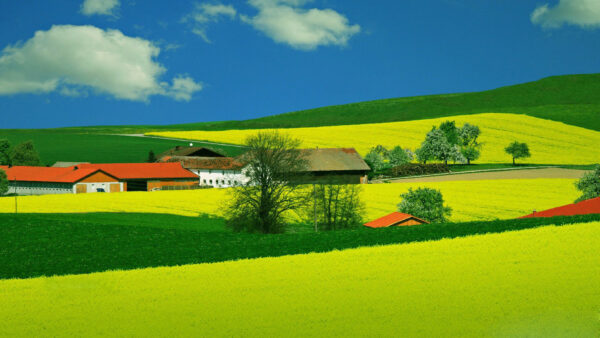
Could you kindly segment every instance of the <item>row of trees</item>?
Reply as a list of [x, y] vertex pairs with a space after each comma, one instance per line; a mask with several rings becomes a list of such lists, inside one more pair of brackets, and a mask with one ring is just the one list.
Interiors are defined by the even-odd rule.
[[456, 126], [455, 121], [445, 121], [437, 127], [434, 126], [431, 131], [427, 133], [426, 137], [421, 146], [415, 153], [419, 162], [426, 163], [427, 161], [434, 160], [442, 161], [446, 164], [450, 161], [470, 164], [479, 158], [481, 145], [478, 141], [481, 132], [479, 127], [466, 122], [460, 129]]
[[27, 141], [12, 147], [9, 141], [5, 139], [0, 139], [0, 165], [29, 166], [40, 166], [41, 164], [40, 157], [35, 149], [32, 141]]

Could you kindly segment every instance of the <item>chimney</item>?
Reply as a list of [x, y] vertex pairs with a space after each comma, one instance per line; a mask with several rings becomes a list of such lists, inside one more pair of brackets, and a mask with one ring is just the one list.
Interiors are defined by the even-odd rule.
[[74, 166], [74, 170], [78, 170], [79, 169], [78, 166]]

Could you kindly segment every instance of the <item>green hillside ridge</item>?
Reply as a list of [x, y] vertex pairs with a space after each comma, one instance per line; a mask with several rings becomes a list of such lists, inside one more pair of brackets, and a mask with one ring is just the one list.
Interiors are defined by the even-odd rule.
[[[243, 121], [227, 121], [164, 125], [95, 126], [42, 129], [0, 129], [0, 139], [7, 138], [14, 144], [28, 140], [33, 140], [44, 164], [51, 164], [58, 161], [117, 162], [139, 162], [145, 160], [150, 149], [157, 154], [173, 146], [188, 144], [181, 141], [118, 136], [113, 134], [135, 134], [156, 131], [214, 130], [267, 128], [284, 128], [372, 123], [414, 120], [489, 112], [523, 114], [560, 122], [593, 130], [600, 131], [600, 74], [590, 74], [554, 76], [531, 82], [479, 92], [384, 99], [304, 110]], [[210, 146], [231, 156], [237, 156], [243, 150], [237, 147], [217, 145], [204, 142], [193, 142], [199, 146]]]

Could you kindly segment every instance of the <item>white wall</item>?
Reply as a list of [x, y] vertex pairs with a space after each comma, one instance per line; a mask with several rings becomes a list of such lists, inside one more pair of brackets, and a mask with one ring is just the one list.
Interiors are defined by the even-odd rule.
[[[35, 182], [13, 182], [15, 181], [9, 183], [9, 189], [8, 193], [15, 193], [15, 192], [19, 195], [33, 195], [56, 194], [64, 194], [73, 193], [73, 189], [74, 185], [69, 183], [57, 183]], [[16, 190], [14, 189], [16, 184]]]
[[245, 184], [248, 180], [241, 170], [235, 170], [195, 169], [189, 169], [194, 173], [199, 176], [200, 181], [199, 183], [200, 185], [209, 186], [220, 188], [232, 187], [232, 186]]

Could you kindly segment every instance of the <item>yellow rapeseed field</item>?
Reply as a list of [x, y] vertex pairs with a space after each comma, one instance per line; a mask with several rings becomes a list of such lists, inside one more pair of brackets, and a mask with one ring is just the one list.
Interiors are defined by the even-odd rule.
[[[364, 156], [372, 146], [379, 144], [389, 147], [400, 145], [414, 150], [419, 147], [427, 132], [435, 125], [447, 120], [454, 120], [459, 126], [467, 122], [477, 125], [482, 129], [480, 140], [484, 145], [479, 163], [510, 163], [511, 159], [503, 149], [512, 141], [526, 142], [529, 146], [532, 156], [524, 161], [528, 163], [547, 164], [585, 164], [596, 163], [600, 157], [600, 132], [524, 115], [512, 114], [488, 113], [487, 114], [465, 115], [442, 118], [400, 122], [339, 126], [283, 129], [286, 133], [302, 140], [304, 147], [354, 147]], [[202, 131], [156, 132], [149, 135], [240, 144], [244, 142], [246, 137], [257, 132], [259, 130], [227, 130], [225, 131]]]
[[478, 337], [597, 337], [600, 327], [600, 266], [596, 252], [600, 246], [600, 222], [559, 227], [552, 226], [528, 230], [412, 244], [362, 248], [324, 253], [175, 267], [108, 272], [83, 275], [0, 281], [0, 335], [9, 337], [38, 336], [238, 336], [250, 337], [311, 336]]
[[[575, 180], [571, 179], [516, 179], [508, 180], [457, 181], [422, 183], [369, 184], [363, 186], [364, 190], [362, 196], [365, 201], [368, 219], [374, 219], [396, 210], [396, 206], [400, 201], [399, 195], [410, 188], [425, 187], [440, 189], [448, 205], [454, 209], [451, 221], [486, 220], [500, 218], [512, 218], [527, 214], [534, 210], [542, 210], [561, 205], [572, 203], [579, 195], [573, 184]], [[66, 213], [89, 212], [123, 212], [162, 213], [193, 216], [203, 213], [222, 217], [222, 203], [227, 199], [227, 189], [207, 189], [192, 191], [130, 192], [124, 193], [28, 196], [18, 197], [19, 213]], [[0, 198], [0, 212], [6, 213], [14, 212], [14, 197]]]

